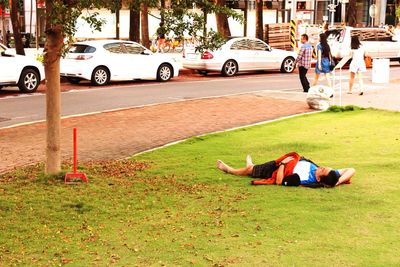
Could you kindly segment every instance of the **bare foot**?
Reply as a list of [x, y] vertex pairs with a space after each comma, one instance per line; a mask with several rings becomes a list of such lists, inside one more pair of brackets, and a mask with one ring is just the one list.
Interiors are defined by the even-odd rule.
[[246, 160], [246, 165], [247, 167], [251, 166], [255, 166], [254, 165], [252, 161], [252, 159], [250, 155], [247, 155]]
[[228, 173], [229, 168], [223, 161], [219, 160], [217, 160], [217, 168], [223, 171], [224, 172]]

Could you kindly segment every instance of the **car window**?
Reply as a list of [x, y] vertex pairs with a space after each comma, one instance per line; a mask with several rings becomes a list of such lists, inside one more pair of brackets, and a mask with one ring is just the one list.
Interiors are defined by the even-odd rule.
[[70, 48], [69, 53], [94, 53], [96, 50], [96, 48], [92, 46], [87, 45], [75, 44]]
[[144, 52], [145, 50], [141, 45], [130, 43], [124, 43], [124, 45], [126, 49], [127, 53], [132, 54], [140, 54]]
[[376, 31], [374, 30], [352, 30], [351, 32], [351, 36], [358, 36], [359, 40], [362, 41], [376, 41]]
[[242, 40], [238, 40], [234, 42], [231, 46], [231, 50], [249, 50], [250, 48], [248, 42], [248, 40], [246, 39], [240, 39]]
[[376, 33], [376, 37], [377, 41], [392, 41], [392, 37], [393, 37], [391, 33], [385, 30], [377, 30]]
[[264, 51], [269, 50], [269, 48], [265, 43], [260, 40], [252, 40], [250, 41], [252, 49], [253, 50], [259, 50]]
[[123, 48], [121, 44], [122, 43], [109, 43], [111, 44], [107, 44], [103, 46], [106, 50], [112, 53], [123, 54], [124, 52]]

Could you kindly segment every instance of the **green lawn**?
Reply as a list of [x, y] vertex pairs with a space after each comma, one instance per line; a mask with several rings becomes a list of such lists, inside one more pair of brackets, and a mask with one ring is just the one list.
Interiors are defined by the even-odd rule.
[[[0, 266], [16, 265], [21, 266], [48, 266], [66, 264], [70, 266], [162, 266], [366, 266], [397, 266], [400, 262], [400, 113], [372, 110], [360, 110], [349, 112], [328, 112], [298, 117], [230, 132], [195, 138], [179, 144], [138, 156], [128, 163], [107, 162], [86, 164], [85, 169], [90, 176], [90, 183], [86, 185], [65, 186], [60, 179], [40, 176], [33, 179], [40, 166], [18, 171], [0, 178]], [[288, 188], [277, 186], [250, 186], [250, 178], [229, 176], [216, 169], [215, 163], [218, 158], [236, 167], [244, 165], [246, 154], [251, 154], [255, 163], [261, 163], [294, 150], [320, 164], [336, 168], [353, 167], [358, 171], [351, 184], [329, 189]]]

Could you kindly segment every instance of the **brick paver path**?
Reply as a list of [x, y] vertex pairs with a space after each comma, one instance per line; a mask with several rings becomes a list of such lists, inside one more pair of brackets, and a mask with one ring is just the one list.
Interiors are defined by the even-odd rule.
[[[157, 147], [175, 141], [201, 134], [222, 130], [286, 116], [310, 111], [305, 102], [292, 101], [248, 94], [244, 95], [187, 101], [143, 107], [66, 119], [62, 119], [62, 154], [63, 160], [70, 159], [72, 154], [72, 128], [76, 126], [78, 130], [79, 160], [106, 159], [117, 159], [126, 157], [142, 151]], [[0, 130], [0, 173], [15, 167], [43, 161], [45, 157], [45, 123], [37, 123], [35, 124]]]

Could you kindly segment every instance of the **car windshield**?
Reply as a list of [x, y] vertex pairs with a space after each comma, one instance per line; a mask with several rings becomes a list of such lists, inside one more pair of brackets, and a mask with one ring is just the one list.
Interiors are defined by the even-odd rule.
[[94, 53], [96, 50], [96, 48], [88, 45], [76, 44], [75, 44], [70, 48], [69, 53]]
[[324, 33], [326, 33], [328, 42], [334, 41], [338, 41], [341, 42], [342, 40], [342, 35], [344, 32], [344, 30], [342, 29], [335, 29], [333, 30], [329, 30]]

